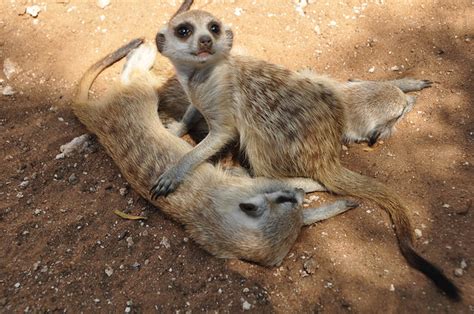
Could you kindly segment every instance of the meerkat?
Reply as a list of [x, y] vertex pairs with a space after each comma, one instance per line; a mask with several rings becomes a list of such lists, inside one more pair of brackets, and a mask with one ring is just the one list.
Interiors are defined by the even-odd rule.
[[[151, 201], [148, 192], [149, 185], [176, 160], [192, 149], [191, 145], [167, 131], [156, 114], [158, 99], [156, 90], [161, 82], [149, 72], [157, 54], [155, 45], [141, 45], [142, 39], [136, 39], [93, 65], [81, 79], [76, 99], [73, 105], [73, 112], [85, 126], [96, 135], [134, 190], [168, 215], [184, 225], [190, 236], [207, 251], [220, 258], [237, 258], [269, 266], [280, 264], [299, 234], [302, 226], [326, 219], [357, 206], [356, 202], [341, 200], [318, 208], [302, 209], [304, 191], [289, 183], [273, 179], [233, 176], [207, 163], [202, 164], [189, 176], [172, 196]], [[89, 100], [88, 93], [91, 85], [102, 70], [124, 57], [129, 53], [118, 87], [108, 95], [97, 100]]]
[[[404, 93], [423, 90], [432, 86], [432, 82], [428, 80], [420, 80], [409, 78], [396, 79], [398, 80], [380, 81], [371, 81], [353, 80], [339, 83], [340, 90], [344, 98], [345, 114], [344, 132], [342, 139], [343, 144], [361, 143], [366, 142], [371, 147], [380, 139], [387, 139], [394, 133], [396, 124], [408, 113], [412, 110], [417, 98]], [[198, 111], [190, 115], [192, 120], [181, 119], [190, 103], [176, 76], [172, 76], [158, 91], [160, 98], [160, 114], [169, 124], [168, 128], [171, 132], [180, 137], [192, 130], [193, 139], [199, 142], [207, 135], [208, 129], [204, 119]], [[302, 69], [299, 73], [310, 77], [316, 75], [311, 69]]]
[[400, 199], [384, 185], [371, 178], [358, 174], [344, 167], [340, 161], [341, 141], [344, 130], [345, 114], [342, 93], [336, 82], [324, 77], [308, 77], [273, 64], [247, 57], [230, 55], [233, 39], [232, 30], [207, 11], [189, 10], [193, 1], [185, 1], [168, 23], [156, 36], [156, 42], [159, 52], [169, 59], [175, 68], [178, 79], [192, 104], [185, 115], [197, 110], [203, 115], [209, 127], [209, 134], [202, 141], [159, 177], [150, 190], [151, 198], [156, 199], [160, 196], [167, 196], [191, 176], [197, 167], [214, 154], [229, 141], [238, 138], [255, 175], [260, 176], [278, 178], [294, 176], [314, 179], [330, 191], [340, 195], [349, 195], [372, 201], [389, 213], [394, 225], [400, 249], [409, 264], [424, 274], [450, 297], [456, 300], [460, 300], [460, 291], [438, 268], [418, 254], [413, 247], [413, 236], [407, 208]]

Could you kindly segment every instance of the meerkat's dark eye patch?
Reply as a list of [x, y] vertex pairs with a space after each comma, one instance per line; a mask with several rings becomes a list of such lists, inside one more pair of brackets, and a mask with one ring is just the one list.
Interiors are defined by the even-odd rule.
[[192, 25], [188, 23], [184, 23], [179, 25], [175, 28], [175, 36], [176, 36], [183, 39], [187, 38], [191, 35], [192, 35], [194, 29]]
[[275, 203], [279, 204], [282, 203], [288, 203], [286, 202], [293, 203], [297, 203], [297, 202], [296, 198], [287, 196], [279, 196], [275, 201]]
[[208, 26], [209, 31], [214, 34], [217, 35], [219, 35], [221, 31], [221, 26], [216, 22], [210, 22]]

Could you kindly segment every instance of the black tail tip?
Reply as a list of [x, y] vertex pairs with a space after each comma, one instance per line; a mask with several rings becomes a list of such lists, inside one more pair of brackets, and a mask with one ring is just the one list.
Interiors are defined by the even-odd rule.
[[447, 282], [439, 283], [438, 282], [438, 287], [451, 299], [456, 302], [458, 302], [462, 301], [462, 294], [459, 288], [452, 283], [451, 281], [447, 280]]

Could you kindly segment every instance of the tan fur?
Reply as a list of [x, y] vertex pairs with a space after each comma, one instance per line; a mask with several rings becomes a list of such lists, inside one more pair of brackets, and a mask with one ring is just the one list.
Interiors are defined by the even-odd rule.
[[[169, 58], [176, 68], [178, 79], [195, 107], [199, 109], [209, 125], [209, 135], [190, 152], [181, 158], [178, 164], [162, 174], [153, 189], [153, 195], [166, 195], [174, 190], [201, 163], [214, 154], [227, 142], [238, 136], [255, 175], [278, 178], [294, 176], [311, 178], [322, 183], [329, 190], [339, 194], [359, 197], [375, 202], [390, 214], [396, 229], [401, 251], [411, 265], [426, 274], [441, 288], [454, 298], [460, 297], [457, 288], [435, 267], [416, 253], [412, 245], [412, 229], [408, 216], [408, 210], [398, 197], [382, 184], [374, 180], [351, 171], [340, 164], [340, 152], [345, 120], [344, 97], [337, 83], [328, 78], [311, 78], [272, 64], [251, 58], [229, 55], [232, 36], [225, 36], [231, 31], [207, 11], [190, 11], [175, 16], [164, 30], [157, 34], [157, 44], [161, 53]], [[202, 36], [212, 36], [214, 45], [209, 55], [198, 57], [202, 49], [200, 44]], [[190, 24], [193, 30], [187, 38], [176, 38], [176, 30]], [[208, 26], [214, 23], [221, 25], [222, 32], [214, 35]]]
[[[244, 176], [233, 176], [207, 163], [202, 164], [188, 177], [174, 194], [169, 197], [150, 200], [148, 190], [152, 182], [172, 164], [186, 153], [192, 149], [190, 145], [168, 132], [163, 126], [156, 113], [158, 101], [156, 90], [160, 88], [159, 80], [143, 69], [136, 69], [134, 55], [128, 60], [125, 69], [133, 78], [124, 78], [130, 85], [120, 84], [106, 96], [98, 100], [88, 100], [87, 96], [89, 88], [95, 78], [103, 69], [124, 56], [115, 52], [97, 63], [83, 77], [73, 109], [75, 114], [86, 127], [97, 136], [126, 179], [139, 194], [150, 201], [161, 210], [184, 225], [191, 237], [211, 254], [224, 258], [238, 258], [253, 261], [267, 266], [279, 264], [287, 253], [296, 239], [303, 225], [328, 218], [355, 206], [352, 202], [340, 201], [326, 207], [306, 210], [302, 210], [303, 191], [281, 181], [259, 178], [254, 179]], [[241, 211], [242, 203], [258, 205], [263, 215], [256, 217], [252, 217]], [[294, 199], [294, 203], [289, 202], [281, 203], [276, 200], [280, 195]], [[117, 51], [129, 51], [134, 45], [128, 44]]]

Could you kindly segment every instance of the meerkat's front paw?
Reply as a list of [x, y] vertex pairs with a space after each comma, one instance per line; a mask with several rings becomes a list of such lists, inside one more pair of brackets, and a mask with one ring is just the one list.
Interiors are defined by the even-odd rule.
[[121, 77], [121, 82], [126, 85], [130, 83], [132, 75], [136, 71], [148, 72], [153, 66], [156, 58], [157, 53], [157, 49], [155, 45], [150, 42], [148, 42], [141, 45], [137, 48], [133, 50], [127, 55], [127, 59], [125, 64], [122, 70]]
[[176, 167], [172, 167], [162, 174], [159, 178], [156, 183], [150, 190], [151, 199], [154, 200], [161, 196], [166, 196], [170, 193], [174, 192], [179, 185], [183, 181], [184, 177], [183, 172]]

